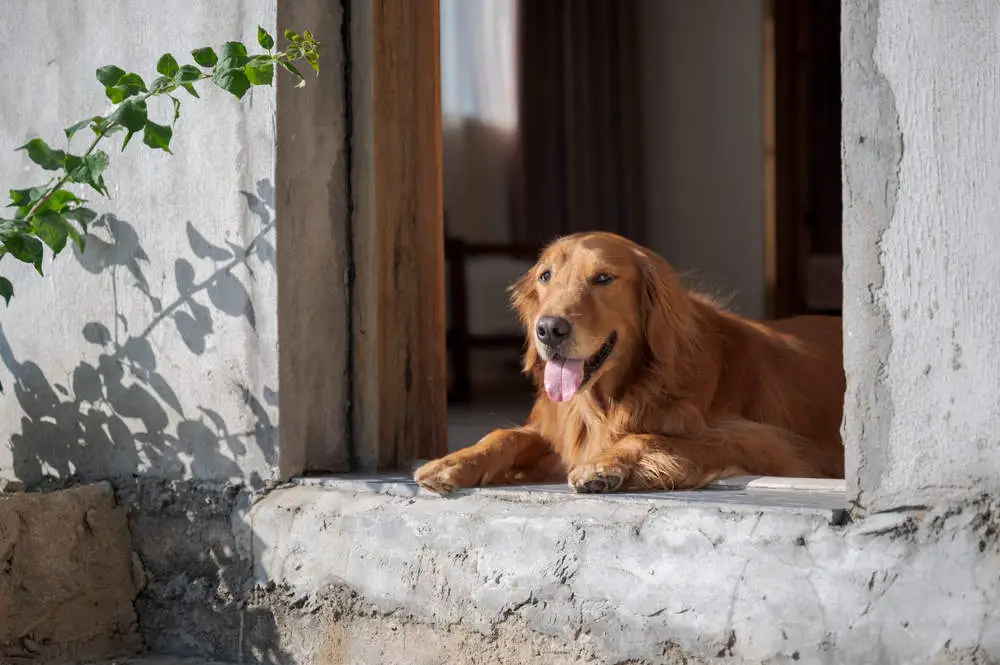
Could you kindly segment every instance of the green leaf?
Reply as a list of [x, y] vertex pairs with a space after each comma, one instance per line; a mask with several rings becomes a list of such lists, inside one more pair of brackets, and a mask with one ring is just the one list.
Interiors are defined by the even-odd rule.
[[12, 202], [8, 207], [29, 207], [35, 203], [43, 197], [48, 188], [46, 187], [34, 187], [34, 188], [19, 190], [9, 190], [9, 194]]
[[245, 46], [239, 42], [231, 41], [225, 43], [221, 50], [221, 54], [217, 69], [229, 70], [242, 68], [247, 63], [247, 51]]
[[78, 122], [64, 130], [67, 140], [71, 140], [75, 134], [80, 130], [94, 122], [96, 122], [102, 119], [100, 116], [95, 116]]
[[295, 32], [290, 30], [285, 30], [283, 34], [285, 38], [289, 41], [293, 43], [298, 43], [302, 41], [302, 37]]
[[199, 98], [199, 95], [193, 85], [189, 83], [184, 83], [186, 84], [182, 84], [185, 90], [191, 95], [196, 98]]
[[165, 53], [160, 57], [155, 70], [160, 74], [166, 77], [172, 77], [179, 71], [179, 66], [175, 58], [169, 53]]
[[302, 35], [305, 41], [309, 42], [313, 42], [315, 41], [312, 34], [309, 30], [304, 30]]
[[107, 88], [116, 85], [121, 77], [125, 74], [125, 71], [118, 67], [113, 65], [108, 65], [98, 68], [96, 71], [96, 75], [99, 82]]
[[61, 168], [65, 153], [59, 150], [54, 150], [43, 140], [39, 138], [35, 138], [15, 150], [26, 150], [29, 157], [34, 163], [46, 170], [57, 170]]
[[43, 243], [39, 240], [23, 233], [7, 231], [2, 231], [0, 235], [0, 241], [8, 252], [20, 261], [34, 265], [36, 271], [42, 274], [41, 264], [44, 254]]
[[[87, 233], [89, 225], [97, 218], [97, 213], [89, 208], [83, 207], [77, 207], [73, 208], [62, 210], [63, 217], [69, 220], [76, 221], [81, 227], [84, 233]], [[81, 251], [83, 248], [81, 238]]]
[[[212, 74], [212, 78], [218, 85], [219, 81], [218, 78], [224, 74], [228, 74], [234, 70], [242, 70], [247, 63], [247, 48], [239, 42], [226, 42], [222, 47], [222, 52], [219, 58], [219, 64], [215, 65], [215, 70]], [[243, 97], [242, 93], [238, 94], [225, 86], [219, 85], [222, 89], [231, 92], [238, 97]]]
[[142, 130], [146, 123], [147, 117], [147, 109], [145, 100], [129, 100], [124, 102], [115, 110], [110, 119], [119, 124], [131, 133]]
[[106, 88], [106, 94], [112, 102], [118, 104], [130, 97], [146, 91], [146, 87], [144, 81], [138, 74], [132, 73], [128, 73], [121, 77], [115, 85]]
[[172, 136], [172, 131], [171, 127], [157, 124], [151, 121], [147, 121], [144, 131], [144, 136], [143, 140], [146, 145], [154, 149], [161, 149], [170, 154], [169, 144]]
[[74, 182], [88, 185], [103, 195], [108, 196], [108, 192], [102, 175], [109, 163], [109, 158], [106, 152], [100, 150], [96, 150], [85, 157], [81, 157], [74, 155], [66, 155], [65, 167], [70, 179]]
[[0, 277], [0, 297], [3, 297], [7, 305], [9, 306], [9, 302], [14, 293], [13, 285], [6, 277]]
[[188, 83], [196, 81], [203, 77], [203, 73], [192, 65], [185, 65], [178, 70], [176, 78], [179, 83]]
[[150, 91], [155, 93], [171, 89], [172, 79], [164, 76], [159, 76], [150, 83]]
[[202, 47], [191, 52], [194, 59], [197, 64], [203, 67], [210, 68], [216, 65], [218, 59], [214, 50], [210, 47]]
[[119, 131], [123, 131], [123, 128], [115, 123], [110, 117], [96, 117], [91, 127], [95, 134], [99, 134], [105, 136], [109, 136]]
[[78, 222], [86, 231], [86, 227], [96, 219], [98, 215], [94, 210], [85, 207], [79, 206], [78, 207], [68, 208], [62, 211], [63, 216], [67, 218]]
[[274, 67], [272, 62], [265, 60], [252, 60], [245, 66], [244, 71], [249, 81], [252, 85], [270, 85], [273, 79]]
[[258, 44], [266, 50], [270, 51], [274, 46], [274, 39], [265, 29], [260, 26], [258, 26], [257, 34]]
[[[14, 220], [0, 219], [0, 235], [7, 232], [20, 233], [30, 233], [30, 225], [22, 220]], [[8, 253], [6, 249], [0, 246], [0, 258], [4, 254]]]
[[319, 64], [319, 58], [318, 54], [314, 51], [310, 50], [305, 53], [305, 58], [310, 65], [315, 71], [318, 75], [320, 71]]
[[128, 144], [136, 132], [129, 131], [124, 138], [123, 143], [121, 148], [121, 152], [124, 152]]
[[58, 213], [53, 211], [48, 211], [35, 217], [33, 228], [35, 233], [52, 251], [54, 255], [58, 255], [65, 247], [67, 240], [71, 233], [79, 238], [78, 231]]
[[251, 86], [251, 84], [246, 74], [241, 69], [223, 70], [217, 68], [213, 74], [213, 82], [221, 88], [241, 99]]
[[82, 202], [77, 196], [68, 190], [59, 189], [54, 191], [52, 195], [42, 204], [36, 212], [36, 216], [48, 212], [60, 212], [68, 203]]
[[170, 98], [173, 104], [173, 108], [174, 112], [172, 121], [174, 124], [179, 117], [181, 104], [180, 100], [170, 94]]

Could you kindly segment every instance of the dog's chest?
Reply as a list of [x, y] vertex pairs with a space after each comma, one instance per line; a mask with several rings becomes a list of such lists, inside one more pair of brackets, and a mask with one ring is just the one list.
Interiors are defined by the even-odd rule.
[[601, 453], [614, 443], [609, 436], [609, 429], [602, 414], [576, 408], [572, 403], [566, 405], [557, 419], [558, 429], [551, 438], [564, 462], [570, 466], [580, 463]]

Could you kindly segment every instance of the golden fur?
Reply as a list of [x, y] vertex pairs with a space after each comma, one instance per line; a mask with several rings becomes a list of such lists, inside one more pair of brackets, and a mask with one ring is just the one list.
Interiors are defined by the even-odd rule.
[[[606, 233], [586, 233], [563, 237], [547, 247], [536, 265], [512, 287], [512, 302], [529, 334], [523, 367], [540, 389], [531, 413], [524, 427], [496, 430], [474, 445], [423, 465], [414, 473], [418, 484], [437, 493], [484, 484], [568, 481], [576, 491], [597, 492], [621, 490], [698, 488], [716, 479], [743, 474], [809, 477], [843, 477], [843, 448], [839, 432], [845, 388], [840, 317], [809, 316], [764, 323], [747, 320], [684, 288], [672, 267], [658, 255], [620, 236]], [[540, 316], [560, 316], [573, 323], [566, 352], [577, 358], [592, 358], [608, 339], [618, 339], [610, 355], [568, 401], [552, 401], [543, 387], [544, 349], [532, 333]]]

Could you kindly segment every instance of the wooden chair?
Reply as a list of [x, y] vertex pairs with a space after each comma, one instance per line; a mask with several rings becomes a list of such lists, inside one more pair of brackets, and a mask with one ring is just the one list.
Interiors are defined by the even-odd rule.
[[471, 243], [448, 234], [446, 225], [445, 250], [445, 261], [450, 267], [448, 285], [451, 307], [451, 319], [446, 341], [453, 373], [453, 381], [448, 394], [448, 401], [454, 403], [470, 403], [473, 398], [471, 374], [471, 358], [473, 350], [479, 348], [520, 348], [524, 341], [522, 334], [479, 334], [470, 332], [468, 317], [468, 260], [476, 258], [494, 256], [531, 262], [536, 260], [541, 248], [534, 245], [511, 243]]

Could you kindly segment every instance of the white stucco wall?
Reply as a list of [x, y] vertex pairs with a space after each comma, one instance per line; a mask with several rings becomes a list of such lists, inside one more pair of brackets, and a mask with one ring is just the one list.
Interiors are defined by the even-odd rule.
[[765, 316], [766, 298], [764, 262], [764, 201], [763, 6], [761, 0], [715, 0], [709, 3], [686, 0], [642, 0], [640, 29], [645, 176], [646, 243], [692, 277], [695, 284], [729, 300], [733, 308], [748, 316]]
[[844, 110], [843, 114], [845, 301], [845, 365], [848, 375], [845, 428], [849, 480], [856, 503], [867, 511], [940, 501], [947, 495], [1000, 489], [1000, 206], [1000, 4], [989, 0], [956, 0], [944, 3], [927, 0], [848, 0], [844, 6], [843, 60]]
[[[242, 102], [209, 84], [200, 85], [201, 101], [180, 92], [183, 105], [170, 155], [148, 150], [137, 137], [122, 156], [119, 137], [111, 140], [110, 201], [91, 197], [93, 208], [112, 214], [97, 228], [82, 258], [67, 252], [46, 265], [45, 279], [9, 259], [0, 264], [0, 273], [12, 279], [17, 296], [0, 315], [0, 377], [7, 391], [0, 398], [0, 476], [36, 481], [42, 473], [107, 478], [131, 473], [209, 479], [274, 477], [277, 460], [277, 317], [273, 214], [275, 88], [254, 89]], [[237, 39], [255, 45], [256, 25], [275, 31], [275, 1], [176, 0], [80, 3], [33, 0], [8, 0], [0, 5], [0, 40], [11, 46], [0, 55], [4, 73], [0, 81], [0, 176], [4, 189], [44, 183], [45, 174], [14, 148], [36, 135], [62, 145], [62, 128], [108, 106], [94, 74], [96, 67], [113, 63], [152, 80], [158, 55], [170, 50], [181, 63], [191, 62], [190, 49]], [[72, 146], [82, 152], [87, 138], [82, 131]], [[150, 111], [168, 120], [169, 106]]]

